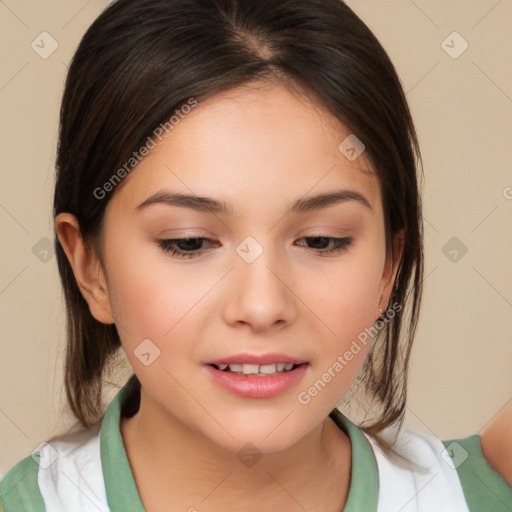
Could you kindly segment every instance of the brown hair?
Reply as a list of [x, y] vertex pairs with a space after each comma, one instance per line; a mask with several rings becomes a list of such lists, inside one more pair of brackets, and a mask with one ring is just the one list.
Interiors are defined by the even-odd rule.
[[[405, 234], [404, 251], [389, 304], [400, 304], [405, 308], [386, 324], [371, 347], [360, 377], [367, 393], [382, 407], [379, 417], [364, 429], [375, 436], [388, 425], [403, 422], [406, 398], [408, 361], [418, 317], [422, 289], [423, 259], [422, 220], [417, 171], [421, 162], [419, 146], [407, 102], [394, 66], [374, 35], [349, 7], [339, 0], [119, 0], [110, 5], [93, 23], [79, 44], [68, 71], [61, 110], [53, 216], [66, 211], [76, 215], [83, 238], [93, 246], [102, 228], [105, 208], [113, 192], [100, 199], [94, 192], [112, 177], [157, 128], [192, 97], [201, 100], [228, 89], [254, 81], [277, 80], [307, 92], [365, 144], [365, 155], [373, 164], [380, 182], [384, 210], [387, 252], [392, 250], [392, 236], [403, 227]], [[57, 260], [67, 308], [67, 347], [65, 369], [65, 386], [68, 403], [79, 422], [86, 428], [102, 419], [103, 378], [121, 346], [115, 325], [104, 325], [93, 318], [79, 288], [59, 240], [55, 237]], [[134, 374], [127, 383], [134, 396], [140, 391], [140, 383]]]

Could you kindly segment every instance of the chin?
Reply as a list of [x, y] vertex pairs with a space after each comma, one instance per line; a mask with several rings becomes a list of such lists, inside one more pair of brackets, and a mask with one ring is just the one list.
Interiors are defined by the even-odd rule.
[[309, 431], [304, 423], [296, 424], [297, 418], [292, 419], [293, 413], [287, 418], [283, 414], [267, 416], [263, 421], [261, 412], [258, 419], [252, 422], [250, 418], [240, 423], [232, 422], [225, 424], [229, 434], [222, 430], [222, 434], [211, 437], [203, 432], [213, 442], [225, 450], [236, 455], [239, 459], [247, 454], [260, 455], [280, 452], [288, 449], [297, 443], [309, 433], [316, 425], [311, 425]]

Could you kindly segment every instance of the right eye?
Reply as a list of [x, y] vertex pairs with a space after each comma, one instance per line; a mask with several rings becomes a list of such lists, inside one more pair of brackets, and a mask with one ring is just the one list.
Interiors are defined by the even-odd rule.
[[158, 240], [158, 243], [161, 248], [172, 256], [180, 258], [193, 258], [202, 255], [206, 250], [203, 246], [204, 241], [210, 244], [214, 242], [212, 239], [201, 237], [195, 237], [191, 238], [165, 239]]

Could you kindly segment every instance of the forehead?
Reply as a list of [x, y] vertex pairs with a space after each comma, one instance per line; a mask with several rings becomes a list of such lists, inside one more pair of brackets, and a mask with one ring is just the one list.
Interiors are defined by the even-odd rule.
[[358, 158], [350, 160], [339, 146], [351, 133], [330, 113], [304, 95], [292, 91], [280, 84], [251, 84], [229, 90], [206, 99], [181, 118], [151, 151], [120, 184], [113, 197], [127, 206], [138, 204], [161, 187], [183, 192], [228, 199], [230, 203], [247, 206], [253, 201], [263, 205], [283, 201], [289, 202], [297, 197], [334, 188], [350, 188], [364, 193], [374, 209], [380, 210], [380, 197], [377, 177], [364, 152]]

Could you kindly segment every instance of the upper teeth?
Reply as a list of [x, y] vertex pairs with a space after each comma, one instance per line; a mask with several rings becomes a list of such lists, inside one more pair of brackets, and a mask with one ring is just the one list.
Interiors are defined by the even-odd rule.
[[269, 374], [280, 373], [284, 371], [288, 371], [292, 369], [294, 365], [291, 363], [276, 363], [274, 364], [261, 365], [251, 364], [219, 364], [218, 367], [220, 370], [224, 370], [229, 367], [232, 372], [239, 372], [247, 375], [254, 374]]

